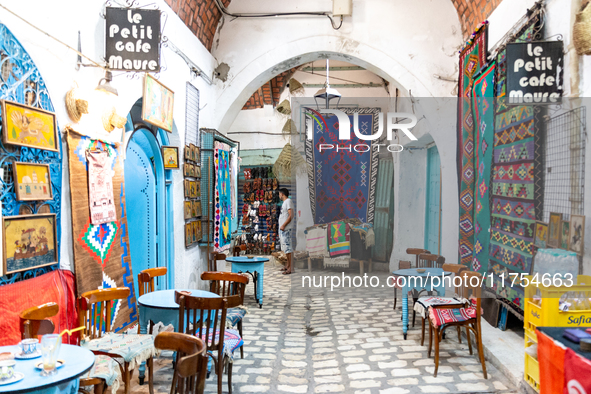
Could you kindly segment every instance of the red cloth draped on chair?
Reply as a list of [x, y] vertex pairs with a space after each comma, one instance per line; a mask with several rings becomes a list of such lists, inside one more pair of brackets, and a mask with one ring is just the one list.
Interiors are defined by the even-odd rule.
[[[77, 318], [75, 290], [75, 280], [72, 272], [64, 270], [56, 270], [46, 274], [12, 284], [0, 286], [0, 333], [0, 346], [13, 345], [18, 343], [21, 339], [19, 328], [19, 313], [28, 308], [51, 302], [57, 303], [60, 309], [58, 314], [52, 319], [56, 328], [56, 333], [61, 333], [64, 329], [77, 327]], [[77, 333], [75, 333], [70, 340], [72, 344], [76, 343]], [[64, 340], [68, 341], [68, 336], [64, 334]]]

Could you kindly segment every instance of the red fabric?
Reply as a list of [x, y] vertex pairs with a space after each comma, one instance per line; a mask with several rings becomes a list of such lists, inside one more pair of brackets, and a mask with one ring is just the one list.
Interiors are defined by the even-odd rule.
[[578, 355], [571, 349], [567, 347], [564, 359], [564, 382], [565, 384], [563, 394], [586, 394], [591, 393], [591, 361]]
[[540, 382], [540, 394], [551, 394], [562, 393], [564, 386], [564, 371], [565, 349], [557, 345], [553, 339], [537, 330], [536, 331], [538, 342], [538, 355]]
[[[64, 329], [77, 327], [77, 317], [75, 291], [75, 280], [72, 272], [63, 270], [56, 270], [46, 274], [12, 284], [0, 286], [0, 334], [0, 346], [13, 345], [18, 343], [21, 339], [19, 324], [19, 313], [23, 310], [50, 302], [55, 302], [60, 306], [60, 311], [52, 320], [56, 328], [55, 333], [61, 333]], [[69, 343], [76, 343], [78, 335], [73, 335]], [[68, 336], [64, 334], [64, 342], [68, 341]]]

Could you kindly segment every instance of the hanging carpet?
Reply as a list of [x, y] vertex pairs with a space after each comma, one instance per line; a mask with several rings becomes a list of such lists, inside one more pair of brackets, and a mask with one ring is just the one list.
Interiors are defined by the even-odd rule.
[[[123, 160], [115, 146], [81, 135], [70, 129], [67, 134], [72, 215], [72, 225], [76, 282], [78, 295], [91, 290], [119, 287], [128, 287], [131, 292], [127, 299], [115, 301], [112, 307], [112, 330], [117, 331], [127, 328], [137, 321], [138, 317], [134, 291], [130, 249], [128, 236], [125, 203]], [[89, 204], [88, 169], [87, 152], [89, 151], [106, 151], [109, 159], [108, 166], [111, 173], [114, 202], [117, 220], [97, 225], [91, 224]]]
[[217, 252], [222, 252], [230, 249], [231, 235], [231, 214], [232, 206], [230, 176], [230, 145], [216, 141], [214, 149], [215, 175], [215, 196], [214, 229], [214, 250]]
[[[351, 140], [339, 141], [338, 122], [337, 116], [322, 115], [315, 111], [311, 111], [306, 116], [312, 118], [313, 130], [313, 139], [306, 139], [306, 158], [308, 165], [308, 176], [311, 207], [315, 224], [322, 224], [347, 218], [356, 218], [365, 223], [373, 223], [375, 204], [375, 197], [379, 152], [374, 148], [373, 141], [360, 140], [351, 129]], [[380, 109], [374, 108], [345, 108], [340, 110], [349, 115], [351, 127], [353, 127], [355, 111], [359, 114], [359, 132], [364, 135], [377, 134]], [[333, 144], [334, 149], [320, 149], [321, 144]], [[359, 144], [365, 144], [368, 148], [362, 146], [358, 149], [365, 152], [356, 152], [353, 147]], [[338, 152], [336, 146], [340, 147]]]

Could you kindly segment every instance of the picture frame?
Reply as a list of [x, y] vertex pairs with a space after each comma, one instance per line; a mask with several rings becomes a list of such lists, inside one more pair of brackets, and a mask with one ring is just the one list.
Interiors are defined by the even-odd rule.
[[193, 231], [192, 233], [193, 227], [191, 223], [192, 222], [189, 222], [185, 224], [185, 246], [188, 247], [193, 243]]
[[13, 172], [14, 188], [16, 196], [16, 200], [21, 201], [36, 201], [53, 200], [53, 195], [51, 180], [50, 169], [49, 164], [20, 162], [13, 162]]
[[184, 218], [185, 220], [189, 220], [192, 216], [192, 205], [191, 201], [184, 201]]
[[3, 234], [3, 261], [4, 275], [56, 264], [58, 263], [58, 251], [56, 218], [56, 214], [51, 213], [43, 214], [11, 216], [7, 216], [2, 219], [3, 226], [2, 230]]
[[184, 156], [185, 160], [191, 160], [191, 154], [190, 145], [185, 145]]
[[189, 173], [190, 169], [190, 165], [186, 163], [184, 164], [183, 165], [183, 173], [184, 177], [188, 177], [190, 175]]
[[192, 223], [191, 221], [192, 229], [192, 243], [195, 243], [199, 241], [200, 237], [198, 239], [197, 236], [197, 223], [198, 222], [194, 221]]
[[585, 216], [577, 215], [571, 215], [570, 220], [569, 248], [569, 250], [574, 252], [578, 254], [578, 255], [582, 255], [584, 251], [585, 221]]
[[201, 191], [201, 182], [200, 180], [196, 180], [195, 183], [195, 191], [194, 198], [196, 198], [200, 197]]
[[61, 143], [58, 133], [56, 117], [55, 113], [38, 108], [7, 100], [1, 100], [0, 104], [2, 113], [2, 141], [6, 144], [33, 148], [59, 152], [59, 147]]
[[195, 156], [194, 154], [195, 160], [193, 161], [197, 162], [200, 162], [200, 148], [196, 146], [195, 147]]
[[570, 238], [569, 240], [570, 230], [570, 222], [568, 221], [562, 221], [561, 228], [561, 243], [560, 248], [566, 250], [570, 249], [569, 248], [569, 244]]
[[196, 241], [194, 242], [198, 242], [201, 241], [202, 237], [202, 223], [199, 219], [198, 221], [194, 221], [194, 226], [193, 230]]
[[173, 125], [174, 92], [148, 73], [146, 73], [144, 78], [142, 108], [142, 120], [169, 132], [172, 133]]
[[163, 160], [165, 170], [166, 169], [178, 169], [180, 168], [178, 152], [178, 147], [170, 146], [162, 146], [161, 149]]
[[190, 168], [189, 172], [191, 177], [195, 177], [195, 166], [194, 164], [190, 164], [189, 167]]
[[562, 215], [561, 213], [551, 212], [548, 224], [548, 236], [547, 245], [556, 248], [560, 247], [561, 239], [561, 231]]
[[201, 167], [200, 165], [196, 165], [195, 168], [195, 177], [197, 178], [201, 178]]
[[534, 245], [538, 247], [539, 248], [546, 248], [547, 246], [548, 232], [548, 223], [543, 222], [539, 221], [536, 221], [535, 224], [534, 241]]
[[196, 149], [197, 147], [193, 144], [191, 142], [190, 147], [191, 155], [191, 159], [194, 163], [196, 160]]
[[195, 213], [196, 213], [195, 217], [200, 217], [202, 216], [201, 211], [202, 213], [201, 201], [195, 201]]
[[191, 194], [190, 193], [190, 183], [191, 181], [187, 179], [185, 179], [184, 182], [184, 197], [189, 198], [190, 198]]

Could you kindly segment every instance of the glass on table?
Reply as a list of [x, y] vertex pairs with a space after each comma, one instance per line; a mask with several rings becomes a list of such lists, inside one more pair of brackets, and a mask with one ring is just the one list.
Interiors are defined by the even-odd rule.
[[61, 344], [61, 336], [57, 334], [48, 334], [41, 337], [41, 348], [43, 364], [43, 369], [40, 376], [48, 376], [57, 373], [56, 365], [59, 351]]

